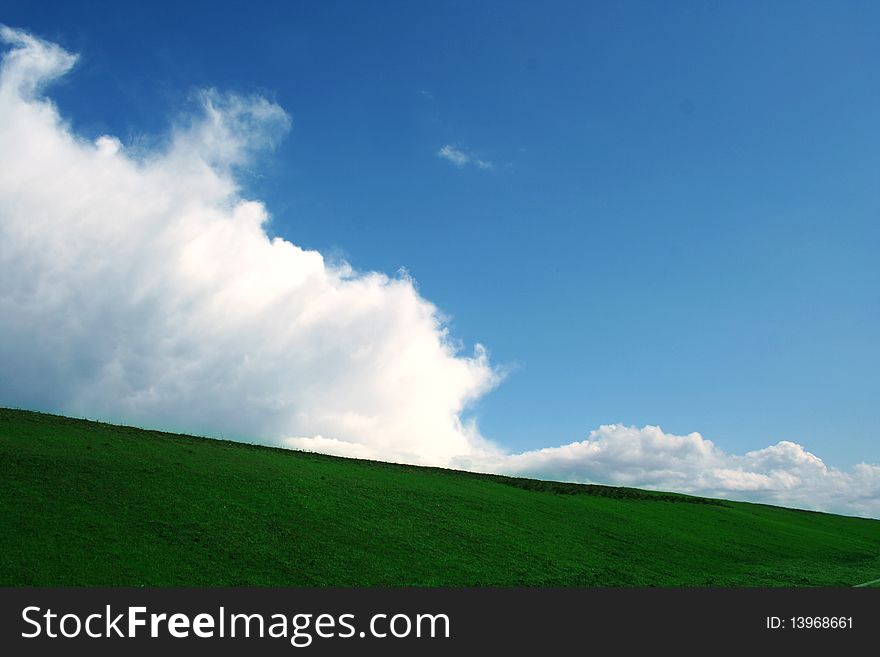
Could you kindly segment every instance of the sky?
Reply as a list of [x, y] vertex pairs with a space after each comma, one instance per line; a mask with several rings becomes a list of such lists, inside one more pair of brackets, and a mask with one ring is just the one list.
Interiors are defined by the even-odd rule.
[[5, 37], [0, 180], [2, 333], [0, 403], [351, 455], [570, 479], [663, 488], [880, 516], [879, 385], [880, 247], [879, 7], [869, 2], [383, 3], [41, 3], [10, 1], [0, 11]]

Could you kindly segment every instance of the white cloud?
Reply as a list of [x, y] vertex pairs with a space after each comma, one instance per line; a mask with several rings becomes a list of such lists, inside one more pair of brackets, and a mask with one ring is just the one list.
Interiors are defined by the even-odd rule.
[[821, 459], [794, 442], [786, 441], [741, 455], [727, 453], [698, 433], [681, 436], [666, 433], [654, 426], [639, 428], [620, 425], [605, 425], [590, 433], [587, 440], [566, 445], [504, 456], [492, 462], [475, 463], [462, 461], [462, 465], [509, 474], [587, 483], [600, 483], [647, 488], [829, 511], [880, 517], [880, 465], [859, 464], [848, 472], [827, 466]]
[[[409, 277], [357, 272], [265, 232], [268, 213], [261, 203], [243, 198], [234, 174], [259, 149], [271, 148], [290, 126], [283, 109], [262, 98], [201, 92], [199, 113], [178, 123], [165, 148], [135, 155], [111, 135], [90, 142], [72, 132], [52, 103], [39, 94], [46, 83], [70, 70], [76, 57], [22, 32], [3, 28], [0, 36], [12, 46], [0, 68], [0, 350], [0, 404], [232, 437], [344, 455], [579, 481], [639, 486], [879, 516], [880, 512], [880, 466], [861, 464], [848, 471], [833, 469], [795, 443], [786, 442], [742, 455], [728, 454], [697, 433], [676, 437], [653, 427], [602, 426], [581, 443], [510, 455], [482, 438], [476, 424], [462, 419], [467, 405], [491, 389], [500, 379], [481, 346], [466, 356], [456, 348], [436, 307], [420, 296]], [[448, 145], [438, 153], [458, 166], [482, 165], [470, 155]]]
[[54, 106], [38, 94], [45, 83], [69, 70], [76, 59], [56, 46], [6, 27], [1, 36], [14, 48], [4, 56], [0, 77], [0, 280], [0, 399], [2, 403], [218, 435], [260, 439], [264, 442], [419, 463], [443, 463], [454, 455], [475, 453], [485, 445], [476, 428], [460, 419], [467, 405], [490, 389], [498, 379], [481, 345], [470, 356], [459, 353], [436, 307], [421, 297], [408, 277], [354, 272], [346, 265], [330, 266], [320, 254], [266, 234], [267, 211], [261, 203], [242, 198], [233, 174], [258, 149], [271, 147], [290, 126], [284, 110], [263, 98], [201, 92], [198, 113], [179, 122], [165, 148], [134, 157], [113, 137], [105, 136], [92, 143], [71, 132]]
[[437, 156], [449, 161], [459, 168], [472, 164], [481, 169], [489, 169], [493, 168], [493, 164], [489, 161], [483, 160], [452, 145], [446, 144], [437, 152]]

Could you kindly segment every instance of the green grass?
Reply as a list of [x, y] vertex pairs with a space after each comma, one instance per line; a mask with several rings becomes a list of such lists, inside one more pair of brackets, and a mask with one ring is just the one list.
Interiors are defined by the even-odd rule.
[[143, 430], [0, 408], [0, 585], [319, 585], [738, 586], [851, 586], [880, 577], [880, 521], [620, 488], [563, 484], [360, 461]]

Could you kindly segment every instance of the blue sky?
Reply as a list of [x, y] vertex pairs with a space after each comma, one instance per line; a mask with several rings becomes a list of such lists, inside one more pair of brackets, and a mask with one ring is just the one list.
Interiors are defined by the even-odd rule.
[[[675, 435], [697, 431], [728, 451], [745, 452], [782, 440], [797, 442], [835, 466], [880, 462], [876, 428], [880, 403], [880, 265], [876, 256], [880, 238], [880, 86], [878, 82], [880, 7], [871, 2], [628, 3], [402, 2], [362, 3], [39, 3], [5, 1], [0, 22], [22, 28], [80, 55], [75, 72], [53, 87], [52, 96], [74, 130], [91, 138], [113, 133], [131, 147], [159, 138], [201, 87], [266, 96], [289, 112], [293, 129], [277, 148], [244, 171], [245, 195], [263, 200], [273, 218], [271, 232], [364, 270], [410, 271], [423, 295], [451, 316], [451, 333], [467, 346], [483, 343], [507, 378], [472, 409], [484, 436], [517, 451], [578, 441], [601, 424], [656, 425]], [[462, 167], [437, 155], [446, 144], [474, 158]]]

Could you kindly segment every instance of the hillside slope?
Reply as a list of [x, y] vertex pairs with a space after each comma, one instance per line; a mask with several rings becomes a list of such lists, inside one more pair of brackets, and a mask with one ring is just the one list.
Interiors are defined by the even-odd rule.
[[0, 411], [0, 585], [422, 585], [663, 586], [745, 585], [754, 586], [853, 585], [880, 577], [880, 521], [618, 488], [576, 486], [352, 460], [129, 428], [22, 411]]

